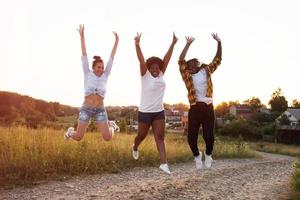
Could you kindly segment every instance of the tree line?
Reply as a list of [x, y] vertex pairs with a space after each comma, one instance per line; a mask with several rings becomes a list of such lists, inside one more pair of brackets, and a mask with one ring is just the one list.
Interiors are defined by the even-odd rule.
[[[12, 92], [0, 91], [0, 125], [4, 126], [19, 125], [24, 125], [32, 128], [36, 128], [39, 126], [46, 126], [51, 122], [50, 124], [55, 125], [59, 117], [70, 116], [74, 116], [75, 121], [78, 114], [79, 108], [63, 105], [57, 102], [48, 102]], [[288, 103], [280, 88], [274, 91], [269, 102], [273, 115], [266, 115], [262, 113], [254, 114], [253, 117], [258, 121], [271, 121], [288, 108]], [[137, 120], [138, 108], [137, 106], [107, 106], [106, 108], [110, 120], [122, 121], [124, 127]], [[230, 106], [235, 105], [240, 105], [239, 101], [230, 101], [228, 102], [223, 102], [215, 107], [215, 112], [217, 117], [222, 117], [229, 120], [233, 117], [229, 113]], [[258, 97], [253, 97], [242, 102], [242, 104], [248, 105], [253, 110], [267, 107], [263, 105]], [[174, 104], [168, 104], [164, 104], [165, 109], [170, 109], [182, 111], [188, 111], [189, 107], [188, 105], [182, 103]], [[300, 102], [296, 99], [292, 101], [291, 108], [300, 108]]]
[[40, 124], [48, 122], [53, 122], [57, 121], [57, 118], [61, 116], [68, 116], [73, 115], [78, 113], [78, 108], [73, 107], [65, 105], [61, 105], [60, 103], [56, 102], [47, 102], [43, 100], [35, 99], [31, 97], [25, 95], [21, 95], [17, 93], [10, 92], [4, 91], [0, 91], [0, 124], [5, 126], [18, 125], [25, 125], [31, 128], [36, 128]]
[[[215, 108], [215, 112], [217, 117], [228, 117], [230, 107], [234, 105], [238, 105], [242, 104], [248, 106], [253, 111], [263, 108], [267, 108], [267, 106], [261, 103], [261, 100], [257, 97], [253, 97], [246, 100], [244, 100], [241, 104], [239, 101], [235, 101], [223, 102], [216, 106]], [[272, 113], [276, 113], [278, 115], [285, 111], [289, 106], [288, 107], [288, 102], [282, 91], [280, 87], [273, 92], [269, 101], [268, 104]], [[295, 100], [292, 100], [290, 108], [296, 108], [300, 109], [300, 103], [297, 99], [293, 99]]]
[[[288, 108], [300, 109], [300, 102], [295, 99], [292, 101], [290, 106], [288, 106], [288, 102], [283, 94], [282, 90], [278, 87], [272, 94], [270, 99], [268, 103], [271, 109], [266, 112], [260, 110], [266, 108], [266, 105], [263, 105], [258, 97], [253, 97], [242, 102], [242, 104], [247, 106], [251, 110], [251, 114], [250, 118], [246, 119], [240, 118], [242, 119], [237, 118], [229, 113], [230, 107], [234, 105], [241, 105], [238, 101], [223, 102], [217, 106], [216, 105], [215, 112], [217, 117], [220, 117], [230, 122], [221, 127], [217, 127], [217, 133], [222, 136], [228, 136], [234, 138], [241, 138], [247, 140], [258, 140], [277, 141], [280, 135], [277, 130], [275, 120]], [[279, 125], [289, 125], [290, 121], [284, 114], [279, 120]], [[284, 142], [292, 143], [296, 142], [291, 140]]]

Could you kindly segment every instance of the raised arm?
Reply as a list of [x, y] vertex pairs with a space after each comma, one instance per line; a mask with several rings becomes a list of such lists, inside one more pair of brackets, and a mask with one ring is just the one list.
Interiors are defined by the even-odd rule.
[[140, 63], [140, 72], [142, 76], [146, 73], [147, 69], [144, 57], [141, 49], [140, 44], [141, 33], [139, 34], [138, 32], [135, 38], [134, 37], [135, 43], [136, 51], [138, 59]]
[[78, 29], [77, 29], [80, 35], [81, 43], [82, 56], [81, 58], [82, 62], [82, 66], [84, 74], [86, 74], [90, 71], [89, 68], [89, 64], [88, 62], [86, 49], [84, 33], [84, 25], [82, 24], [80, 24]]
[[191, 43], [196, 39], [190, 36], [186, 36], [185, 39], [186, 37], [186, 44], [180, 55], [179, 60], [182, 61], [184, 60], [188, 50], [191, 44]]
[[85, 41], [84, 32], [84, 25], [82, 24], [80, 24], [78, 29], [77, 29], [80, 35], [81, 42], [81, 46], [82, 54], [83, 56], [87, 56]]
[[168, 50], [163, 59], [163, 65], [162, 72], [165, 73], [167, 67], [169, 62], [172, 55], [173, 50], [176, 43], [178, 39], [175, 35], [175, 33], [173, 33], [173, 39], [171, 44]]
[[115, 32], [112, 33], [115, 35], [115, 42], [112, 50], [110, 56], [111, 59], [114, 59], [115, 54], [117, 50], [119, 39], [119, 37], [117, 33]]
[[209, 68], [210, 73], [213, 73], [217, 68], [220, 64], [222, 59], [222, 48], [221, 41], [217, 34], [213, 34], [215, 33], [211, 34], [214, 39], [218, 42], [218, 46], [216, 54], [212, 62], [208, 65], [208, 70]]
[[119, 38], [118, 34], [115, 32], [113, 32], [115, 36], [115, 42], [111, 52], [110, 57], [108, 61], [105, 69], [105, 73], [107, 77], [109, 76], [112, 68], [114, 57], [117, 50], [117, 49]]
[[212, 34], [212, 37], [218, 42], [218, 46], [216, 54], [214, 59], [217, 58], [221, 59], [222, 57], [222, 51], [221, 40], [218, 36], [217, 34]]

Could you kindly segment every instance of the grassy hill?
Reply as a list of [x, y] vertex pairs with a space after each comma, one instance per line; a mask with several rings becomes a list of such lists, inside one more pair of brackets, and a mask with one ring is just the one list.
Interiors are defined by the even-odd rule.
[[78, 114], [78, 108], [73, 107], [61, 104], [57, 102], [49, 102], [42, 100], [33, 98], [29, 96], [19, 94], [5, 91], [0, 91], [0, 125], [5, 126], [19, 125], [26, 126], [32, 128], [45, 127], [62, 128], [60, 124], [56, 123], [60, 118], [73, 116]]

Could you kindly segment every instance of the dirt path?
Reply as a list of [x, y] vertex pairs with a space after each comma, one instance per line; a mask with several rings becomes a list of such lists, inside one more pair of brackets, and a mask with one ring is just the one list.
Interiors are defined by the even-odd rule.
[[164, 174], [156, 168], [151, 167], [137, 168], [117, 174], [111, 174], [79, 177], [63, 182], [51, 182], [31, 188], [19, 188], [12, 190], [0, 191], [0, 199], [83, 199], [149, 199], [204, 199], [217, 200], [250, 199], [257, 200], [262, 199], [267, 200], [286, 199], [291, 189], [290, 181], [295, 159], [291, 157], [262, 153], [264, 159], [260, 160], [247, 159], [219, 160], [215, 161], [213, 168], [209, 170], [196, 171], [193, 163], [176, 164], [170, 166], [172, 172], [172, 176]]

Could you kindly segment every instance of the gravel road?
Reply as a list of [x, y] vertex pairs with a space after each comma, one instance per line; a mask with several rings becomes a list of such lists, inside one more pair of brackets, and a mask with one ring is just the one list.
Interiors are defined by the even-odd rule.
[[232, 159], [216, 160], [212, 168], [196, 171], [193, 162], [170, 165], [172, 175], [163, 174], [158, 168], [150, 167], [136, 168], [116, 174], [107, 174], [88, 176], [78, 176], [64, 182], [54, 181], [28, 188], [18, 188], [10, 190], [0, 190], [0, 199], [59, 199], [123, 199], [182, 199], [227, 200], [241, 199], [266, 200], [287, 199], [291, 189], [291, 176], [293, 172], [293, 166], [295, 158], [286, 156], [262, 153], [263, 159]]

